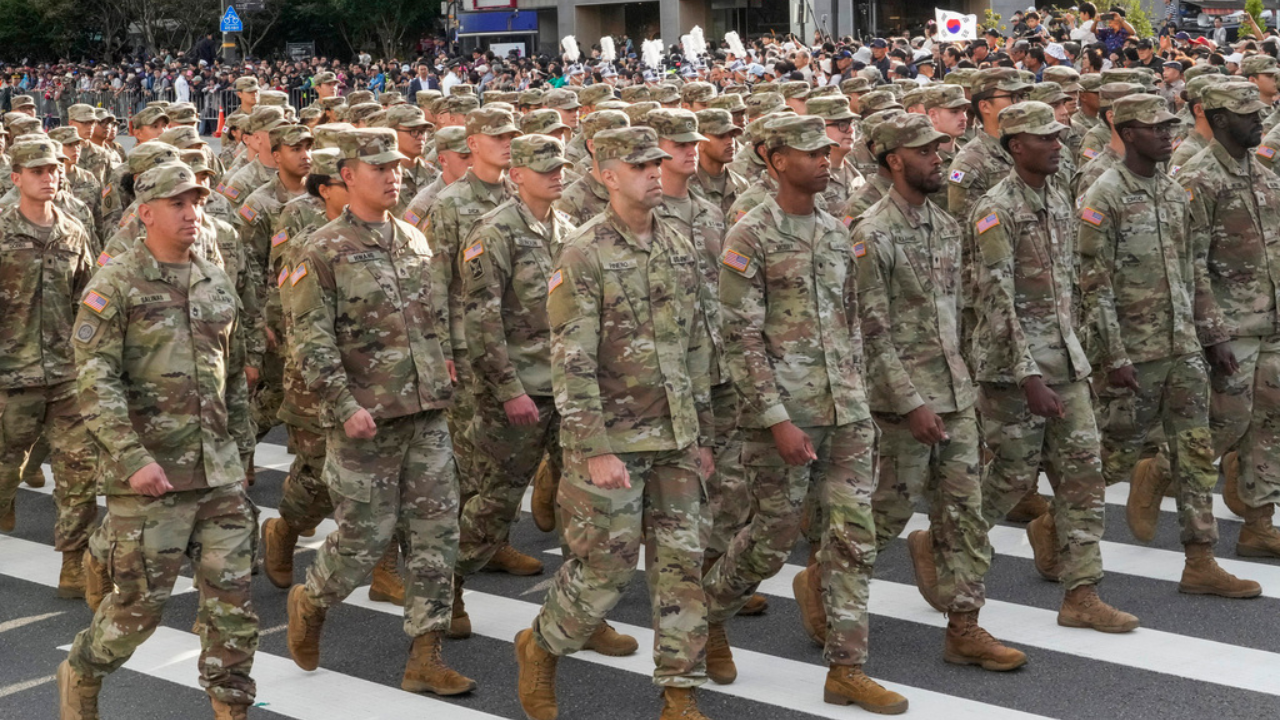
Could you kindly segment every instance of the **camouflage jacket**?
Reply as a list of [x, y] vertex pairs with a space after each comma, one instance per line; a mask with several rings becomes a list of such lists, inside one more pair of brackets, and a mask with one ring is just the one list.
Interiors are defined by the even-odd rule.
[[892, 180], [877, 172], [871, 175], [864, 176], [866, 182], [851, 195], [847, 205], [844, 209], [844, 215], [855, 219], [863, 214], [872, 206], [888, 194], [892, 186]]
[[108, 181], [112, 163], [112, 155], [105, 149], [91, 142], [82, 142], [81, 154], [77, 165], [91, 174], [98, 180], [100, 184], [104, 184]]
[[1013, 170], [976, 204], [968, 220], [977, 244], [975, 323], [970, 350], [976, 377], [980, 382], [1022, 383], [1029, 377], [1040, 376], [1047, 385], [1059, 385], [1084, 380], [1092, 370], [1075, 331], [1076, 321], [1077, 272], [1072, 203], [1051, 178], [1042, 191], [1031, 187]]
[[126, 192], [121, 184], [124, 175], [128, 173], [128, 167], [123, 163], [109, 170], [102, 186], [100, 208], [100, 215], [102, 219], [103, 226], [108, 228], [113, 227], [120, 221], [124, 209], [133, 203], [134, 198], [132, 192]]
[[1079, 152], [1076, 161], [1077, 166], [1082, 168], [1101, 153], [1109, 145], [1111, 137], [1111, 130], [1106, 124], [1099, 121], [1099, 123], [1086, 132], [1081, 142]]
[[1221, 144], [1215, 141], [1185, 164], [1175, 179], [1187, 192], [1190, 209], [1190, 240], [1197, 262], [1206, 263], [1212, 294], [1197, 298], [1196, 322], [1202, 345], [1208, 347], [1231, 337], [1267, 337], [1280, 331], [1277, 307], [1280, 302], [1280, 178], [1262, 166], [1254, 153], [1247, 153], [1241, 162], [1232, 158]]
[[79, 221], [55, 206], [53, 223], [44, 240], [16, 205], [0, 212], [0, 308], [0, 389], [49, 386], [74, 380], [77, 374], [71, 345], [72, 329], [78, 301], [92, 274], [93, 260], [88, 233]]
[[764, 161], [755, 150], [753, 143], [745, 143], [741, 149], [736, 153], [733, 161], [727, 165], [728, 169], [745, 179], [752, 186], [763, 177], [767, 177], [767, 171]]
[[786, 215], [771, 196], [729, 230], [720, 262], [720, 286], [726, 350], [733, 378], [742, 399], [741, 427], [766, 428], [788, 420], [801, 427], [837, 426], [870, 418], [863, 373], [863, 352], [856, 289], [856, 271], [847, 228], [825, 212], [815, 210], [813, 236], [802, 236], [800, 223]]
[[577, 133], [573, 137], [565, 146], [564, 155], [565, 159], [575, 164], [579, 163], [583, 158], [589, 157], [586, 145], [586, 136], [582, 133]]
[[[1086, 115], [1083, 111], [1079, 109], [1072, 114], [1070, 120], [1071, 126], [1081, 140], [1088, 131], [1101, 124], [1102, 120], [1096, 116], [1092, 117]], [[1076, 150], [1078, 153], [1078, 144]]]
[[569, 236], [549, 280], [547, 310], [551, 333], [551, 366], [555, 401], [561, 416], [561, 440], [564, 447], [590, 457], [608, 454], [682, 449], [692, 444], [710, 448], [714, 434], [708, 374], [710, 351], [701, 305], [697, 252], [688, 240], [673, 233], [668, 225], [655, 219], [651, 236], [646, 241], [635, 236], [612, 209], [608, 209]]
[[1092, 159], [1082, 167], [1078, 171], [1068, 187], [1061, 188], [1064, 192], [1078, 198], [1097, 181], [1106, 170], [1123, 163], [1123, 157], [1108, 144]]
[[442, 173], [416, 193], [400, 217], [406, 222], [423, 231], [430, 210], [440, 192], [447, 186]]
[[219, 192], [212, 192], [206, 198], [204, 209], [205, 213], [214, 217], [226, 223], [233, 225], [236, 223], [236, 214], [235, 209], [227, 198]]
[[566, 213], [553, 210], [545, 223], [537, 220], [518, 196], [507, 201], [481, 219], [458, 257], [465, 296], [465, 332], [478, 389], [502, 403], [524, 395], [535, 397], [552, 397], [550, 334], [546, 306], [548, 282], [564, 240], [574, 229]]
[[[1193, 130], [1185, 138], [1176, 142], [1173, 154], [1168, 162], [1169, 174], [1172, 177], [1176, 176], [1184, 165], [1194, 156], [1209, 145], [1209, 140], [1205, 139], [1200, 133]], [[1265, 138], [1262, 145], [1257, 148], [1258, 158], [1269, 170], [1271, 159], [1265, 155], [1263, 148], [1266, 144]], [[1274, 156], [1274, 150], [1270, 154]]]
[[700, 164], [695, 174], [689, 180], [689, 190], [698, 194], [719, 208], [722, 214], [727, 215], [738, 195], [746, 191], [749, 187], [747, 180], [726, 167], [719, 177], [714, 177], [707, 173]]
[[172, 271], [159, 263], [141, 241], [95, 274], [79, 307], [74, 338], [81, 409], [88, 429], [101, 447], [99, 472], [106, 495], [134, 494], [127, 480], [147, 463], [158, 462], [176, 492], [228, 485], [244, 480], [243, 460], [255, 446], [250, 426], [244, 352], [237, 330], [238, 302], [228, 277], [218, 268], [192, 252], [188, 283], [184, 287]]
[[585, 224], [605, 210], [609, 203], [608, 189], [592, 173], [587, 173], [566, 188], [561, 197], [554, 204], [555, 208], [568, 214], [574, 224], [580, 226]]
[[217, 186], [216, 190], [222, 194], [237, 208], [248, 199], [253, 192], [273, 178], [278, 173], [276, 169], [265, 166], [260, 160], [255, 158], [240, 168], [231, 172], [229, 177]]
[[[100, 250], [102, 244], [97, 219], [90, 207], [64, 187], [57, 191], [52, 201], [55, 206], [80, 222], [84, 227], [89, 237], [89, 246], [92, 254], [96, 255]], [[0, 210], [16, 207], [20, 199], [20, 195], [16, 187], [13, 187], [0, 198]]]
[[855, 136], [857, 138], [849, 155], [849, 159], [857, 171], [865, 178], [870, 178], [878, 173], [879, 165], [867, 144], [864, 137], [860, 133]]
[[402, 182], [397, 205], [391, 212], [397, 217], [403, 217], [406, 211], [421, 189], [433, 183], [442, 174], [433, 166], [425, 163], [423, 159], [419, 157], [409, 169], [402, 168]]
[[[948, 207], [952, 217], [968, 219], [972, 213], [972, 209], [989, 189], [1005, 178], [1013, 168], [1012, 158], [1004, 151], [997, 139], [984, 132], [979, 132], [974, 140], [961, 149], [950, 167], [948, 178]], [[962, 248], [962, 281], [961, 308], [970, 308], [976, 292], [977, 254], [972, 223], [965, 222], [962, 226], [964, 237]], [[968, 328], [961, 328], [967, 336]]]
[[88, 171], [77, 165], [72, 167], [66, 174], [64, 186], [72, 195], [86, 205], [94, 220], [94, 228], [90, 230], [96, 242], [100, 243], [106, 238], [102, 235], [104, 227], [101, 212], [102, 188], [101, 183]]
[[1081, 291], [1085, 300], [1085, 326], [1097, 339], [1089, 339], [1090, 357], [1096, 369], [1106, 373], [1128, 365], [1199, 352], [1194, 316], [1195, 298], [1210, 292], [1204, 267], [1194, 259], [1188, 226], [1190, 222], [1186, 191], [1160, 172], [1150, 179], [1136, 176], [1121, 162], [1105, 173], [1081, 196], [1076, 249], [1081, 255]]
[[850, 196], [866, 182], [860, 172], [855, 169], [850, 158], [846, 157], [839, 166], [833, 166], [830, 170], [830, 180], [826, 189], [822, 194], [825, 206], [835, 212], [847, 207]]
[[[1278, 152], [1280, 152], [1280, 128], [1274, 128], [1266, 133], [1258, 147], [1254, 149], [1254, 153], [1259, 162], [1269, 170], [1276, 172], [1275, 159]], [[1171, 176], [1175, 174], [1171, 168], [1170, 172]]]
[[711, 202], [689, 192], [693, 213], [692, 222], [680, 216], [664, 195], [664, 202], [655, 209], [655, 213], [660, 220], [667, 223], [680, 235], [691, 239], [699, 255], [699, 269], [704, 280], [701, 300], [707, 320], [712, 353], [709, 368], [710, 382], [713, 387], [732, 380], [724, 353], [722, 330], [722, 317], [718, 294], [719, 262], [726, 228], [723, 215]]
[[308, 243], [311, 233], [329, 223], [322, 200], [308, 194], [304, 194], [288, 202], [282, 209], [276, 225], [277, 231], [272, 237], [269, 265], [276, 269], [276, 275], [268, 280], [276, 286], [281, 305], [284, 335], [282, 341], [284, 348], [280, 353], [283, 360], [282, 384], [283, 396], [278, 417], [289, 425], [318, 433], [333, 425], [332, 418], [326, 414], [323, 395], [309, 388], [300, 371], [295, 348], [297, 343], [295, 306], [290, 294], [293, 287], [288, 281]]
[[248, 259], [261, 281], [254, 290], [257, 297], [256, 305], [263, 309], [267, 326], [278, 338], [283, 335], [280, 300], [274, 281], [280, 268], [271, 263], [272, 245], [279, 236], [277, 222], [284, 205], [292, 199], [305, 195], [305, 191], [295, 194], [285, 188], [278, 175], [274, 173], [267, 182], [248, 195], [236, 211], [236, 223], [240, 236], [240, 243], [244, 246]]
[[936, 413], [955, 412], [972, 406], [975, 401], [974, 387], [960, 350], [959, 337], [960, 225], [928, 199], [922, 207], [913, 206], [894, 189], [853, 225], [852, 248], [857, 264], [858, 304], [866, 354], [869, 404], [872, 411], [904, 415], [925, 404]]

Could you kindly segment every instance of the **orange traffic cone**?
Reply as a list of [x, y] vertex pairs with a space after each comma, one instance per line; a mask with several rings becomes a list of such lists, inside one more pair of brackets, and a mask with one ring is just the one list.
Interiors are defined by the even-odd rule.
[[225, 118], [224, 109], [220, 107], [219, 109], [215, 131], [212, 137], [221, 138], [223, 133]]

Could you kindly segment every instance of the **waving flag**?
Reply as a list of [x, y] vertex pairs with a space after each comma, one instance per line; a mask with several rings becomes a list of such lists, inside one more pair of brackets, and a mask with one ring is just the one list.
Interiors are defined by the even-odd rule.
[[976, 15], [968, 15], [940, 9], [935, 9], [938, 32], [937, 39], [942, 42], [977, 40], [977, 20]]

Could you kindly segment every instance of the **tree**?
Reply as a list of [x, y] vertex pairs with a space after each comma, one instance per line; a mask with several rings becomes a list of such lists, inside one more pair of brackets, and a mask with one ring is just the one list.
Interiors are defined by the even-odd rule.
[[1246, 0], [1244, 8], [1246, 13], [1252, 16], [1257, 27], [1261, 30], [1265, 30], [1266, 26], [1265, 20], [1263, 16], [1264, 8], [1262, 0]]
[[1149, 15], [1143, 6], [1142, 0], [1112, 0], [1109, 5], [1125, 9], [1125, 18], [1133, 27], [1139, 37], [1152, 37], [1156, 34]]
[[1002, 32], [1008, 28], [1005, 25], [1001, 24], [1002, 18], [1001, 14], [995, 12], [989, 7], [984, 10], [984, 15], [979, 25], [979, 30], [983, 31], [991, 29], [995, 29]]

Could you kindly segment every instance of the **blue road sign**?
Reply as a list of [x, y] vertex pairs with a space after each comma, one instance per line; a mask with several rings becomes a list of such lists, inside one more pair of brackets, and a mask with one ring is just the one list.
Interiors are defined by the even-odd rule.
[[222, 17], [220, 23], [220, 31], [224, 33], [235, 32], [243, 32], [243, 24], [233, 5], [228, 5], [225, 13]]

